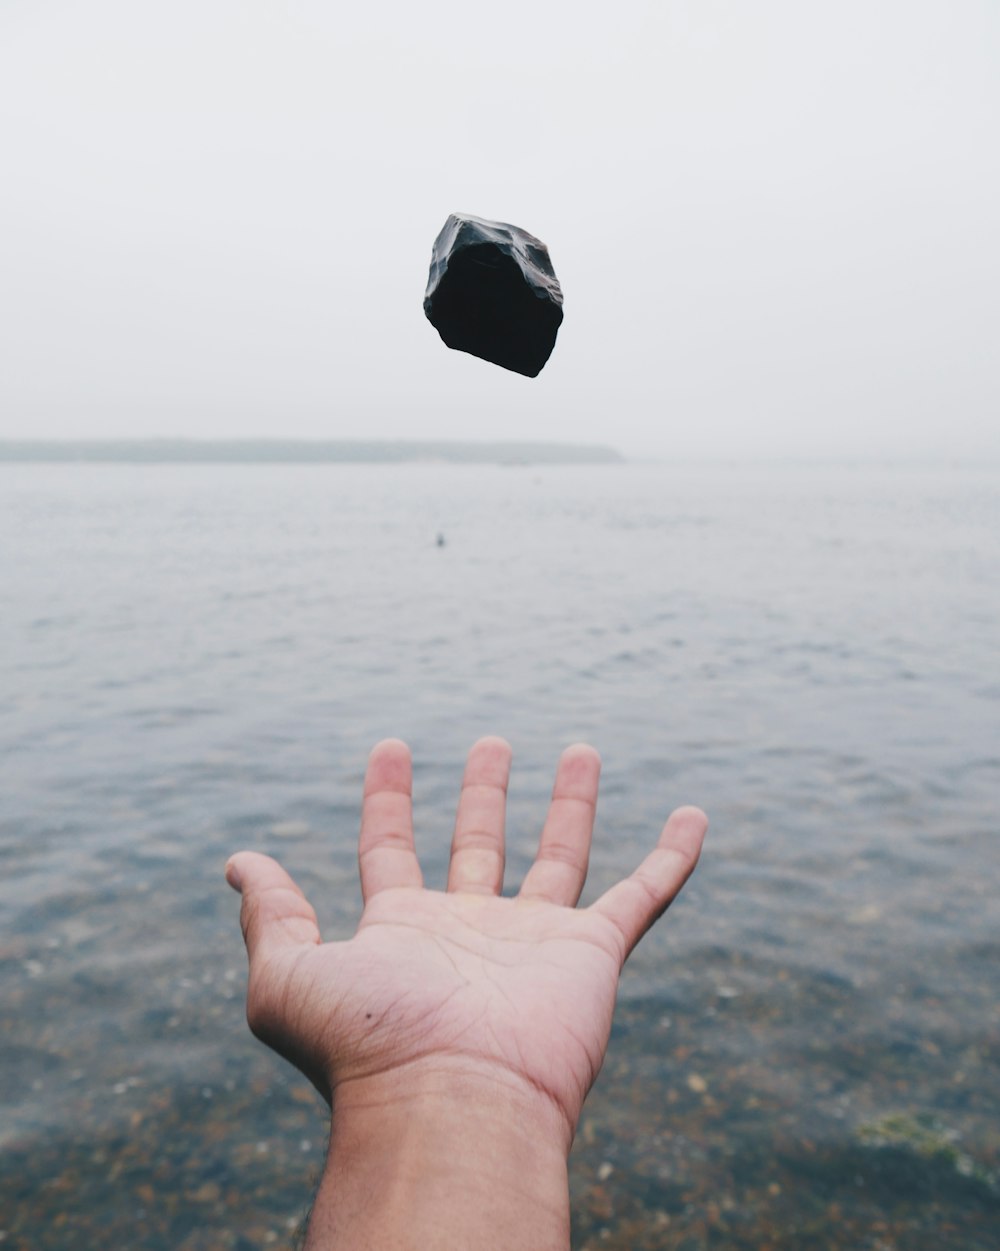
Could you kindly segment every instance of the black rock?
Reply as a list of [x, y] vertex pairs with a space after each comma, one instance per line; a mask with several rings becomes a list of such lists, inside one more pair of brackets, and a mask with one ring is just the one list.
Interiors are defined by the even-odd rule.
[[451, 214], [434, 243], [424, 310], [446, 345], [530, 377], [537, 376], [551, 354], [563, 316], [563, 296], [544, 243], [518, 227], [465, 215]]

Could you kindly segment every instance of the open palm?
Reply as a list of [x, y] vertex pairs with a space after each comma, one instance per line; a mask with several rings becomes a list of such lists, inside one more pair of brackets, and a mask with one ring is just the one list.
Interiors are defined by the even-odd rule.
[[572, 1136], [585, 1097], [601, 1065], [608, 1041], [619, 974], [629, 951], [680, 890], [697, 861], [707, 821], [698, 809], [679, 809], [669, 818], [655, 849], [638, 868], [585, 910], [576, 908], [586, 875], [600, 769], [597, 753], [585, 746], [570, 747], [561, 758], [536, 859], [515, 898], [503, 898], [504, 819], [511, 750], [503, 740], [488, 737], [474, 745], [466, 765], [452, 846], [447, 892], [425, 890], [413, 842], [410, 756], [404, 744], [390, 739], [373, 749], [366, 778], [360, 845], [361, 886], [366, 905], [357, 932], [350, 941], [322, 944], [312, 907], [284, 869], [268, 857], [246, 852], [233, 857], [226, 872], [243, 894], [242, 922], [250, 960], [248, 1018], [254, 1033], [300, 1068], [329, 1100], [349, 1083], [392, 1075], [485, 1081], [521, 1088], [552, 1103]]

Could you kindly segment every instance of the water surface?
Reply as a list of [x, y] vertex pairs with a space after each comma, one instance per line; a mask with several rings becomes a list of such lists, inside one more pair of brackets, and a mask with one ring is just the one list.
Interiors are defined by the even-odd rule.
[[289, 1244], [322, 1160], [324, 1121], [310, 1088], [251, 1039], [242, 1020], [244, 969], [235, 898], [220, 879], [227, 854], [246, 845], [277, 854], [313, 897], [327, 936], [349, 936], [359, 913], [354, 850], [365, 755], [380, 736], [403, 736], [414, 748], [418, 844], [429, 884], [441, 884], [464, 753], [480, 733], [503, 733], [516, 750], [509, 816], [509, 890], [530, 861], [559, 750], [583, 738], [602, 751], [604, 778], [587, 901], [642, 858], [672, 805], [698, 802], [711, 816], [710, 842], [695, 879], [627, 967], [609, 1060], [588, 1104], [572, 1163], [576, 1246], [591, 1248], [994, 1248], [1000, 1227], [997, 809], [1000, 796], [1000, 474], [986, 467], [788, 466], [0, 466], [0, 1226], [9, 1247], [243, 1248]]

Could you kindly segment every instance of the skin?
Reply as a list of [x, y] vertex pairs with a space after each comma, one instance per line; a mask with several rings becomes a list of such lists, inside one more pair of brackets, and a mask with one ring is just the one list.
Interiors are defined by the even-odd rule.
[[313, 909], [289, 875], [270, 857], [242, 851], [227, 862], [227, 881], [242, 894], [241, 921], [250, 961], [247, 1013], [252, 1032], [307, 1075], [333, 1109], [330, 1150], [307, 1236], [306, 1251], [456, 1251], [473, 1246], [483, 1251], [565, 1251], [569, 1246], [567, 1158], [582, 1106], [605, 1057], [621, 968], [636, 943], [673, 900], [696, 865], [708, 821], [697, 808], [680, 808], [669, 817], [655, 848], [637, 869], [584, 910], [576, 907], [586, 877], [600, 771], [599, 755], [585, 744], [568, 748], [561, 757], [537, 855], [515, 898], [502, 898], [505, 806], [511, 751], [501, 738], [477, 741], [466, 764], [452, 844], [447, 891], [426, 890], [413, 843], [410, 751], [398, 740], [385, 740], [373, 749], [366, 774], [359, 853], [364, 912], [350, 941], [323, 944]]

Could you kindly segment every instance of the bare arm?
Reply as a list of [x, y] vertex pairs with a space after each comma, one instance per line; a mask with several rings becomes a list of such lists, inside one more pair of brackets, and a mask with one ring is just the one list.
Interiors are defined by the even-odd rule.
[[600, 766], [596, 752], [582, 745], [567, 749], [560, 761], [538, 852], [516, 898], [502, 898], [505, 802], [511, 750], [501, 739], [487, 738], [474, 745], [467, 763], [455, 826], [447, 892], [425, 890], [413, 843], [410, 756], [404, 744], [390, 739], [373, 749], [366, 778], [359, 854], [364, 910], [356, 935], [347, 942], [323, 944], [312, 907], [287, 873], [269, 857], [242, 851], [227, 864], [227, 879], [242, 895], [241, 919], [250, 961], [247, 1016], [254, 1033], [304, 1072], [333, 1107], [330, 1148], [307, 1239], [307, 1251], [529, 1251], [565, 1251], [569, 1246], [567, 1158], [584, 1100], [604, 1060], [620, 971], [631, 949], [677, 894], [697, 862], [707, 822], [700, 810], [685, 807], [671, 814], [654, 849], [636, 870], [585, 910], [576, 907], [586, 877]]

